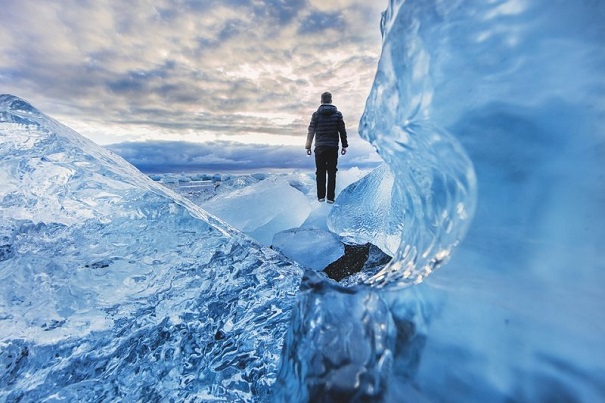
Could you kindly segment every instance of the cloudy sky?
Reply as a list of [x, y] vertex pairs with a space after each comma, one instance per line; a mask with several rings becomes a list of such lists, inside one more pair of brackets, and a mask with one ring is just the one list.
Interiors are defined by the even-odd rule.
[[133, 1], [97, 0], [0, 0], [0, 93], [9, 93], [25, 99], [41, 110], [101, 145], [109, 145], [132, 160], [145, 160], [150, 166], [162, 159], [164, 164], [189, 162], [203, 166], [206, 160], [236, 166], [246, 155], [250, 164], [259, 162], [270, 153], [276, 164], [304, 166], [309, 163], [302, 155], [309, 117], [319, 104], [320, 94], [327, 89], [333, 93], [334, 103], [343, 112], [349, 133], [350, 154], [340, 159], [343, 164], [377, 160], [371, 149], [357, 134], [357, 126], [373, 81], [381, 48], [380, 17], [388, 1], [348, 0], [140, 0]]

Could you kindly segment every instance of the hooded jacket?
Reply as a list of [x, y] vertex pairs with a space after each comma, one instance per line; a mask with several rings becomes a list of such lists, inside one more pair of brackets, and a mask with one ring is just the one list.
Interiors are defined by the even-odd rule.
[[338, 148], [340, 139], [343, 148], [348, 148], [347, 135], [342, 113], [332, 104], [322, 104], [317, 111], [313, 113], [308, 130], [308, 134], [305, 148], [310, 149], [315, 136], [315, 147], [334, 147]]

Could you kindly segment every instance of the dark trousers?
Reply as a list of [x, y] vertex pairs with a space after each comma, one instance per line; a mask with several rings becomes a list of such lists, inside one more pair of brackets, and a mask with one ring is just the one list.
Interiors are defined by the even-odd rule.
[[[316, 174], [317, 190], [317, 195], [318, 199], [326, 198], [333, 201], [335, 198], [336, 173], [337, 169], [338, 147], [324, 147], [326, 148], [316, 147], [315, 150]], [[327, 188], [326, 185], [326, 175], [327, 177]]]

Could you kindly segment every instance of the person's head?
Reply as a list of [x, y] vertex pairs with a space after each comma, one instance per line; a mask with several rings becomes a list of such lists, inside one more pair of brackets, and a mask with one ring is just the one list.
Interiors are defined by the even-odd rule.
[[332, 103], [332, 94], [329, 92], [324, 92], [321, 96], [321, 103], [324, 104], [328, 104]]

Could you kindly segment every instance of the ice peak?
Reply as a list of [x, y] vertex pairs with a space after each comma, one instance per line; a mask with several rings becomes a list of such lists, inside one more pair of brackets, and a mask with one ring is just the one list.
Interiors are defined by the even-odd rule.
[[35, 113], [40, 114], [40, 112], [29, 103], [26, 101], [16, 96], [9, 94], [0, 94], [0, 111], [14, 112], [18, 112]]
[[[12, 95], [0, 95], [0, 155], [5, 173], [0, 190], [0, 218], [7, 221], [26, 220], [36, 223], [71, 225], [93, 218], [110, 217], [116, 218], [136, 215], [141, 206], [131, 200], [163, 199], [169, 202], [188, 203], [152, 181], [125, 160], [44, 114], [24, 100]], [[189, 206], [196, 210], [201, 218], [210, 219], [202, 210]]]

